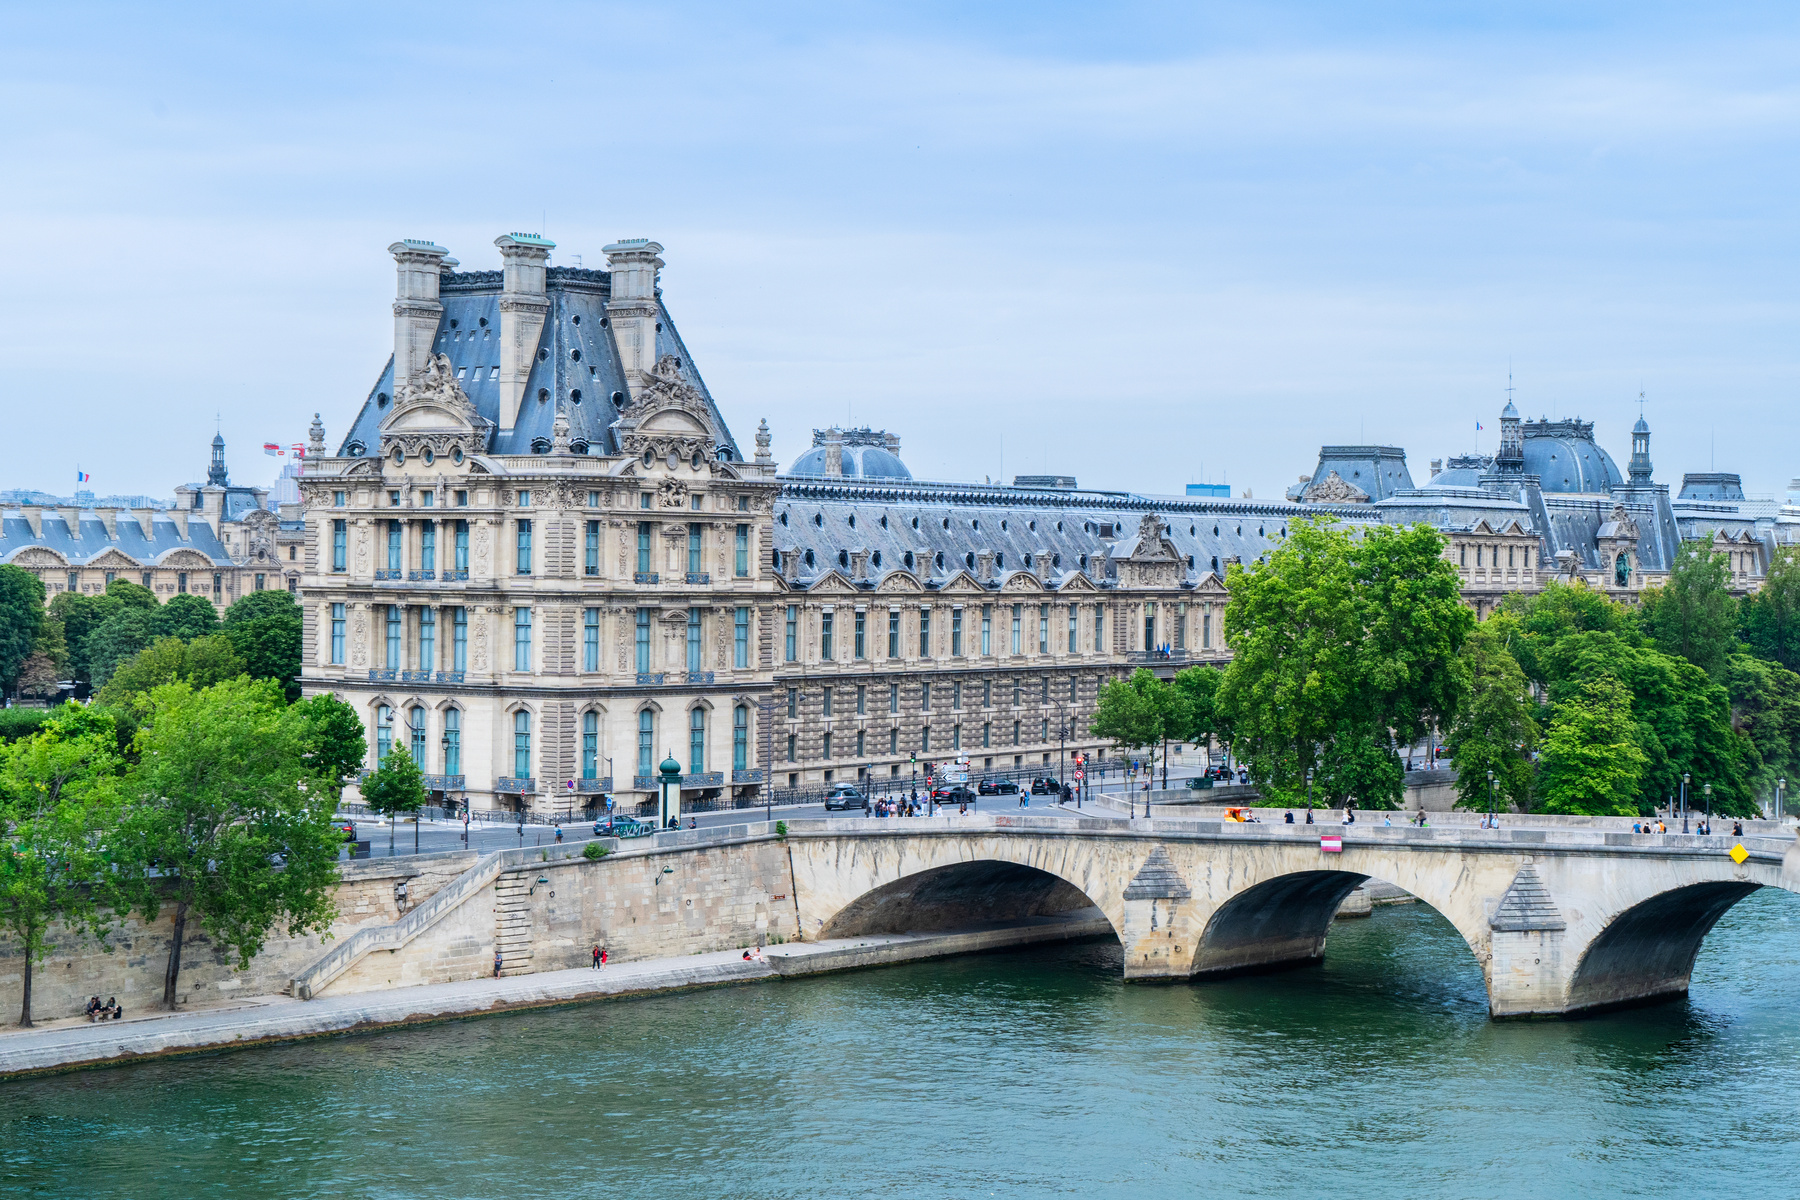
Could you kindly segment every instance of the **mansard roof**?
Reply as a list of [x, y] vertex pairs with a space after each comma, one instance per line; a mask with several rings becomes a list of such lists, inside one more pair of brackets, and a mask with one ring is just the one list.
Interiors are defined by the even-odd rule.
[[7, 514], [0, 521], [0, 562], [20, 561], [23, 566], [34, 556], [25, 552], [35, 549], [49, 552], [55, 558], [40, 565], [57, 565], [55, 560], [74, 568], [94, 564], [109, 551], [124, 555], [134, 566], [155, 566], [181, 550], [200, 554], [211, 566], [224, 567], [234, 565], [230, 555], [214, 533], [210, 524], [197, 518], [189, 521], [185, 539], [168, 513], [156, 512], [152, 522], [152, 536], [147, 538], [138, 522], [121, 514], [115, 534], [109, 535], [104, 521], [90, 512], [79, 515], [72, 526], [61, 513], [46, 511], [42, 514], [41, 533], [34, 536], [30, 522], [21, 514]]
[[[552, 267], [545, 272], [548, 307], [514, 429], [499, 430], [502, 271], [443, 272], [440, 285], [441, 316], [431, 349], [449, 358], [456, 379], [482, 419], [494, 426], [486, 452], [501, 455], [538, 453], [534, 443], [547, 449], [558, 413], [567, 415], [571, 445], [585, 443], [591, 455], [615, 455], [620, 452], [613, 424], [631, 397], [607, 318], [611, 276], [607, 271]], [[673, 355], [684, 377], [704, 399], [734, 461], [743, 458], [659, 294], [654, 362]], [[391, 355], [337, 452], [349, 456], [357, 445], [370, 456], [379, 452], [380, 424], [394, 397], [394, 363]]]

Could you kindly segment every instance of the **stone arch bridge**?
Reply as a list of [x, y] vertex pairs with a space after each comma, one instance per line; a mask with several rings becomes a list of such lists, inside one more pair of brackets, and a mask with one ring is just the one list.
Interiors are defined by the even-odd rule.
[[[1703, 937], [1732, 905], [1764, 885], [1800, 890], [1800, 852], [1791, 838], [1745, 838], [1743, 862], [1733, 858], [1734, 838], [1576, 830], [1248, 825], [1202, 820], [1114, 820], [1025, 816], [804, 820], [788, 823], [796, 907], [808, 939], [930, 929], [1098, 906], [1121, 940], [1127, 979], [1194, 979], [1302, 965], [1321, 960], [1331, 920], [1345, 897], [1367, 878], [1395, 884], [1433, 907], [1461, 933], [1482, 969], [1495, 1017], [1579, 1013], [1684, 994]], [[1325, 852], [1320, 835], [1342, 836], [1342, 852]]]

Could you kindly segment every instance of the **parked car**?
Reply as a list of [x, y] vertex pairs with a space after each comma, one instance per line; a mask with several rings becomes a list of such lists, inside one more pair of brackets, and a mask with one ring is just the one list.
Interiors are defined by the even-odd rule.
[[1048, 777], [1042, 777], [1031, 780], [1030, 787], [1031, 793], [1035, 795], [1056, 795], [1060, 793], [1061, 785], [1057, 779]]
[[597, 821], [594, 826], [595, 836], [606, 836], [624, 838], [647, 836], [655, 832], [653, 826], [629, 816], [616, 816], [607, 820]]
[[932, 800], [940, 806], [967, 804], [974, 805], [978, 804], [979, 794], [965, 785], [944, 786], [934, 789], [931, 794]]
[[843, 810], [853, 810], [860, 811], [868, 807], [868, 800], [857, 788], [847, 785], [840, 785], [833, 788], [823, 804], [826, 811]]
[[976, 787], [979, 795], [1017, 794], [1020, 790], [1019, 783], [1010, 779], [1000, 778], [987, 778], [980, 781]]
[[356, 829], [354, 821], [343, 821], [338, 823], [337, 827], [343, 835], [345, 841], [352, 842], [356, 841]]

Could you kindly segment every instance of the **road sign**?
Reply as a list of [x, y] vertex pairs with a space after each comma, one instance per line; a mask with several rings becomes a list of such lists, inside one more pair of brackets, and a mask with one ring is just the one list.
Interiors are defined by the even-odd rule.
[[1338, 835], [1322, 835], [1320, 839], [1320, 850], [1325, 853], [1341, 853], [1343, 848], [1342, 838]]
[[1076, 781], [1080, 781], [1085, 778], [1084, 771], [1078, 767], [1073, 772], [1073, 777]]
[[1734, 862], [1740, 865], [1744, 863], [1749, 856], [1749, 852], [1740, 844], [1736, 844], [1728, 854]]

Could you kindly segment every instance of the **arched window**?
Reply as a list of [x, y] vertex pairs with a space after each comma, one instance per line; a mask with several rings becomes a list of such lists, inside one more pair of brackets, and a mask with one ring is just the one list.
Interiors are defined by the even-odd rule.
[[520, 710], [514, 713], [514, 750], [513, 773], [515, 778], [525, 779], [531, 777], [531, 717], [528, 711]]
[[598, 720], [597, 713], [590, 711], [582, 715], [582, 779], [597, 779], [598, 749]]
[[734, 708], [733, 721], [733, 771], [747, 770], [748, 744], [748, 708], [744, 705], [739, 705]]
[[650, 776], [653, 772], [654, 712], [648, 708], [639, 712], [638, 727], [638, 769], [636, 773], [640, 776]]
[[697, 775], [705, 773], [705, 723], [706, 711], [702, 708], [696, 707], [691, 711], [690, 726], [689, 773]]
[[377, 766], [384, 762], [391, 750], [393, 733], [392, 710], [388, 705], [378, 705], [376, 712], [376, 762]]
[[453, 776], [461, 774], [460, 757], [460, 709], [451, 708], [444, 712], [444, 761], [443, 766], [445, 774]]
[[415, 706], [409, 711], [410, 753], [415, 763], [423, 770], [426, 763], [426, 713], [423, 707]]

